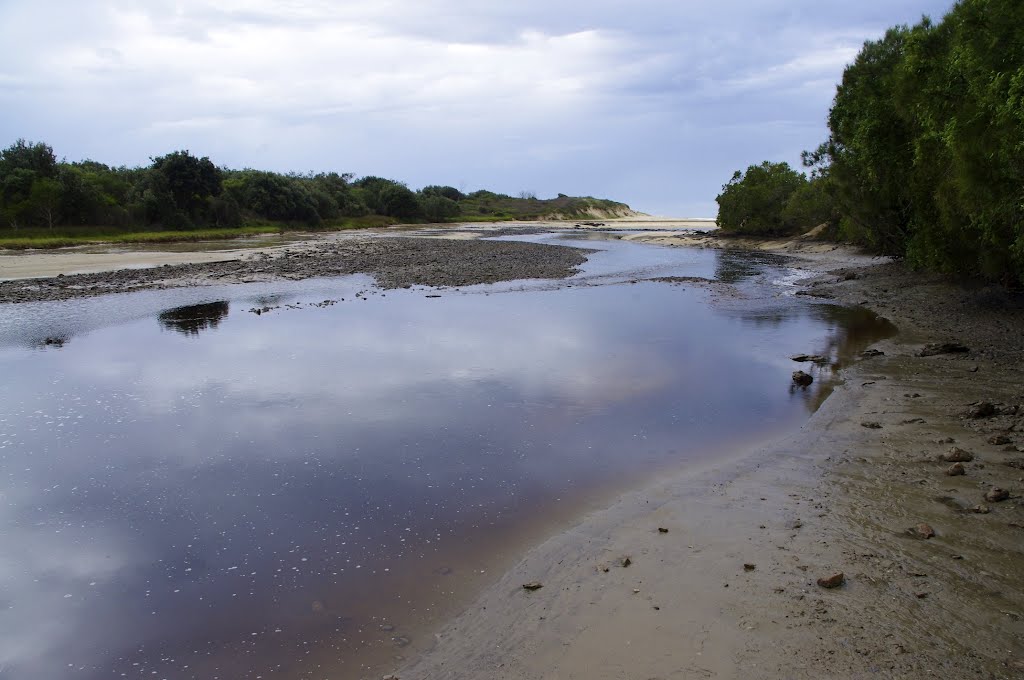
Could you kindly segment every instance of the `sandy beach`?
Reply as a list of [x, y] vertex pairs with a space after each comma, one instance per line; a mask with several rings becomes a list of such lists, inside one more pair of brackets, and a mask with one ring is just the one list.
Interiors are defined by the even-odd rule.
[[[526, 552], [514, 566], [484, 588], [465, 610], [374, 677], [413, 678], [909, 678], [956, 677], [1017, 678], [1024, 676], [1024, 309], [1021, 296], [990, 288], [964, 288], [840, 245], [807, 239], [767, 242], [716, 238], [706, 222], [636, 219], [579, 226], [599, 238], [634, 240], [667, 246], [754, 249], [792, 257], [791, 265], [805, 273], [796, 294], [868, 307], [897, 325], [901, 333], [837, 368], [840, 380], [829, 397], [800, 430], [779, 440], [724, 453], [712, 463], [680, 470], [626, 494]], [[543, 225], [482, 227], [453, 226], [457, 239], [418, 238], [324, 237], [279, 246], [196, 253], [38, 253], [0, 257], [1, 292], [7, 302], [58, 299], [137, 289], [370, 272], [384, 285], [456, 285], [529, 276], [557, 278], [571, 272], [581, 256], [552, 246], [475, 240], [479, 235], [543, 229]], [[477, 271], [470, 276], [447, 267], [454, 260]], [[833, 589], [817, 583], [841, 573]], [[807, 362], [793, 362], [793, 370], [814, 371]], [[702, 281], [680, 281], [678, 286], [710, 285]]]

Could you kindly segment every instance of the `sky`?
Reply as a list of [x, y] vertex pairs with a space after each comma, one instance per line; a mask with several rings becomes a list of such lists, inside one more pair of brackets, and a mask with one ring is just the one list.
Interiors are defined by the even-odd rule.
[[631, 0], [342, 0], [0, 0], [0, 149], [20, 138], [49, 143], [59, 158], [138, 166], [173, 150], [186, 149], [223, 167], [303, 172], [337, 171], [399, 179], [415, 189], [432, 183], [548, 198], [560, 193], [616, 199], [649, 214], [680, 217], [714, 217], [715, 197], [734, 172], [768, 159], [799, 166], [800, 152], [825, 141], [827, 112], [844, 69], [866, 40], [879, 38], [889, 26], [944, 16], [953, 0]]

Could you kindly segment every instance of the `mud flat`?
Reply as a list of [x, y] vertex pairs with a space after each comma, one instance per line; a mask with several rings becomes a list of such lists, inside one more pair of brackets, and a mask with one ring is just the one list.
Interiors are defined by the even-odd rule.
[[1018, 678], [1024, 675], [1024, 310], [1021, 297], [990, 288], [967, 289], [829, 244], [779, 242], [744, 246], [794, 254], [794, 264], [819, 275], [804, 281], [803, 294], [870, 307], [899, 325], [902, 332], [842, 372], [843, 383], [796, 435], [703, 468], [686, 470], [628, 495], [535, 548], [437, 635], [433, 650], [396, 673], [403, 678], [760, 678], [961, 677]]

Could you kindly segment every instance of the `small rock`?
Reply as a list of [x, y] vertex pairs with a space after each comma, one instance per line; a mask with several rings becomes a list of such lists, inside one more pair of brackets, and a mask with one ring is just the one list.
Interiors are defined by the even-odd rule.
[[382, 677], [382, 680], [399, 680], [399, 676], [394, 674], [387, 674]]
[[923, 599], [928, 597], [929, 593], [925, 592], [918, 592], [914, 595], [919, 599]]
[[535, 591], [543, 587], [542, 583], [535, 581], [529, 582], [522, 585], [523, 589], [530, 591]]
[[942, 454], [941, 459], [947, 462], [969, 462], [974, 460], [974, 455], [971, 453], [959, 447], [952, 447], [946, 454]]
[[658, 527], [658, 532], [661, 534], [665, 534], [669, 532], [669, 529], [667, 528], [662, 527]]
[[952, 465], [946, 469], [945, 474], [949, 476], [961, 476], [966, 474], [966, 470], [962, 463], [957, 462]]
[[1006, 445], [1011, 444], [1010, 438], [1005, 435], [1000, 434], [996, 434], [988, 438], [988, 443], [994, 445]]
[[935, 536], [936, 534], [933, 528], [926, 523], [920, 523], [914, 527], [907, 530], [907, 533], [917, 538], [925, 539], [929, 539]]
[[865, 358], [871, 358], [884, 355], [884, 352], [876, 349], [869, 349], [861, 352], [861, 356]]
[[751, 563], [744, 563], [743, 567], [745, 571], [750, 572], [748, 571], [752, 571], [756, 569], [756, 565]]
[[630, 556], [626, 556], [622, 558], [620, 563], [623, 568], [625, 568], [629, 567], [632, 563]]
[[967, 414], [970, 419], [977, 419], [988, 418], [997, 414], [997, 410], [994, 404], [986, 402], [983, 402], [973, 407]]
[[816, 581], [818, 586], [829, 589], [840, 587], [845, 581], [845, 576], [843, 572], [838, 572], [830, 576], [820, 578]]
[[828, 358], [821, 355], [798, 354], [790, 357], [794, 362], [810, 362], [822, 364], [828, 363]]
[[951, 444], [955, 442], [955, 441], [956, 440], [951, 437], [947, 437], [936, 440], [936, 443], [941, 444]]
[[874, 421], [865, 421], [861, 423], [861, 426], [870, 429], [881, 429], [882, 425], [878, 422]]
[[990, 509], [987, 505], [980, 504], [971, 508], [970, 511], [971, 513], [980, 514], [990, 514]]
[[1008, 499], [1010, 495], [1008, 491], [1002, 488], [994, 487], [985, 494], [985, 499], [990, 502], [999, 502]]
[[959, 353], [966, 353], [970, 351], [969, 348], [957, 342], [949, 342], [945, 343], [930, 343], [926, 345], [918, 352], [917, 356], [924, 357], [946, 354]]
[[795, 371], [792, 375], [792, 381], [797, 385], [806, 387], [813, 383], [813, 377], [803, 371]]

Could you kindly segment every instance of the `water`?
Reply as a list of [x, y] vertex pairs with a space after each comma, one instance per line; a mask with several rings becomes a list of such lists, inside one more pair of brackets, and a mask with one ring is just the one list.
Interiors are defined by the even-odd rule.
[[[792, 388], [790, 353], [827, 353], [837, 364], [894, 329], [865, 313], [804, 301], [786, 294], [794, 274], [777, 258], [612, 242], [587, 244], [602, 250], [569, 282], [519, 282], [454, 290], [377, 291], [366, 277], [148, 292], [67, 302], [0, 307], [0, 674], [0, 678], [340, 678], [370, 676], [428, 643], [420, 636], [554, 524], [652, 475], [799, 424], [824, 395], [830, 371], [822, 367], [811, 391]], [[703, 276], [736, 283], [735, 292], [641, 281], [663, 275]]]

